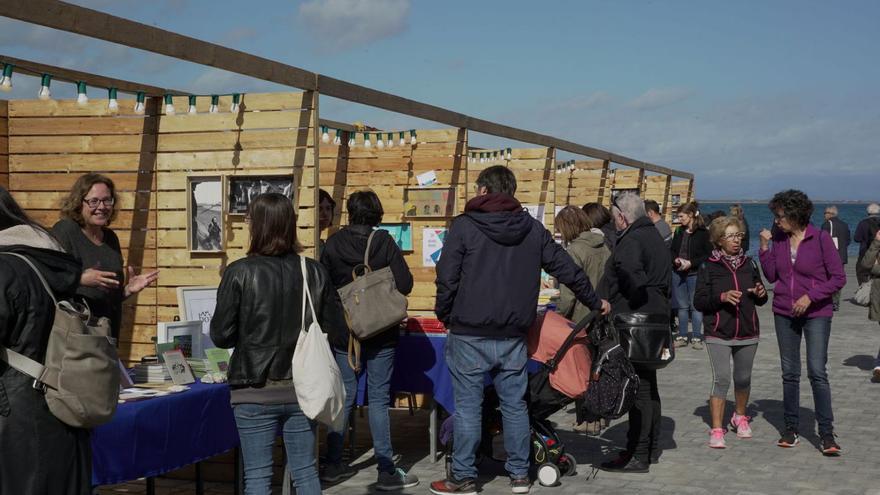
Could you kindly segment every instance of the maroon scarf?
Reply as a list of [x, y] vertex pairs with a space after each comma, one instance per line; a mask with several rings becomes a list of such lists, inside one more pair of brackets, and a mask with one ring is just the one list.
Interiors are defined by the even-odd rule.
[[746, 262], [746, 256], [742, 248], [736, 255], [728, 255], [722, 250], [718, 249], [714, 249], [712, 253], [712, 257], [723, 260], [735, 271]]

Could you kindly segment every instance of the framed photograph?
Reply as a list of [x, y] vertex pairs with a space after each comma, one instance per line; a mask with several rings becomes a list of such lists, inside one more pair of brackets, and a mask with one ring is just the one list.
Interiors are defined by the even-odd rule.
[[410, 223], [383, 223], [378, 226], [378, 229], [387, 231], [397, 244], [401, 251], [413, 251], [412, 232]]
[[210, 329], [210, 323], [216, 307], [217, 293], [218, 288], [214, 286], [194, 286], [190, 287], [177, 287], [177, 296], [180, 320], [185, 321], [200, 321], [202, 324], [202, 334], [207, 336]]
[[455, 215], [456, 187], [449, 187], [447, 188], [406, 188], [404, 191], [404, 201], [405, 205], [404, 212], [405, 216], [410, 217], [449, 217]]
[[[157, 349], [163, 349], [162, 344], [173, 344], [175, 349], [180, 350], [186, 358], [190, 358], [205, 359], [205, 349], [214, 347], [209, 337], [202, 333], [202, 321], [193, 321], [161, 322], [157, 323]], [[168, 352], [166, 350], [163, 355]]]
[[190, 252], [222, 252], [224, 248], [223, 201], [221, 177], [191, 177], [189, 180], [187, 209], [188, 213], [188, 245]]
[[681, 194], [671, 194], [670, 196], [670, 200], [671, 206], [676, 207], [680, 206], [681, 204]]
[[232, 215], [245, 215], [252, 200], [261, 193], [281, 193], [293, 201], [293, 176], [285, 175], [281, 176], [228, 176], [228, 213]]

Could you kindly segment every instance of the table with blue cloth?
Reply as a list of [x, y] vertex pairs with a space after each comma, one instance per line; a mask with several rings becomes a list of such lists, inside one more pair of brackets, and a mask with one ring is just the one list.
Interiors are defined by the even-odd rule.
[[187, 391], [126, 403], [120, 404], [112, 421], [93, 430], [91, 437], [93, 465], [92, 470], [92, 484], [96, 486], [119, 483], [145, 477], [153, 477], [209, 458], [237, 447], [239, 440], [230, 401], [230, 390], [226, 384], [203, 384], [196, 381]]

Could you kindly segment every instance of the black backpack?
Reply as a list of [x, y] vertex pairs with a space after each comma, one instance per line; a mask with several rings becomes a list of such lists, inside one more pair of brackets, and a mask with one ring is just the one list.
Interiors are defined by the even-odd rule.
[[628, 358], [624, 349], [620, 346], [613, 327], [606, 321], [594, 326], [590, 334], [590, 341], [597, 347], [588, 389], [584, 397], [584, 409], [586, 420], [591, 422], [600, 419], [616, 419], [626, 414], [635, 402], [639, 387], [639, 378]]

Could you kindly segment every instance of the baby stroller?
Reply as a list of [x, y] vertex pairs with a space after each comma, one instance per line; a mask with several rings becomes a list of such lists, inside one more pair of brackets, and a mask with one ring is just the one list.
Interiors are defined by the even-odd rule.
[[[565, 452], [565, 446], [547, 418], [572, 402], [574, 398], [559, 391], [552, 385], [550, 374], [555, 371], [568, 351], [575, 346], [586, 346], [587, 342], [583, 330], [595, 320], [599, 313], [594, 311], [575, 325], [567, 324], [571, 329], [554, 355], [539, 365], [540, 369], [529, 376], [527, 396], [531, 435], [531, 451], [530, 458], [532, 475], [543, 486], [555, 486], [563, 476], [572, 476], [576, 474], [577, 462], [572, 454]], [[502, 419], [499, 400], [494, 386], [490, 386], [485, 389], [482, 410], [482, 435], [475, 462], [478, 466], [487, 457], [496, 458], [493, 446], [494, 440], [502, 438]], [[444, 446], [447, 478], [452, 476], [453, 430], [453, 417], [448, 417], [441, 426], [441, 442]], [[589, 363], [586, 372], [577, 379], [586, 383], [589, 378]], [[530, 354], [533, 347], [530, 342]], [[533, 359], [540, 357], [533, 354]]]

